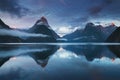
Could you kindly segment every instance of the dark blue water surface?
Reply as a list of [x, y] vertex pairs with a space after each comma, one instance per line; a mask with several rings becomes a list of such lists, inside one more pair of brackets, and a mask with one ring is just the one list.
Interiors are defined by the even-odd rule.
[[78, 43], [72, 44], [68, 44], [63, 43], [55, 44], [49, 44], [45, 43], [47, 44], [1, 44], [0, 47], [0, 80], [120, 80], [120, 61], [119, 56], [120, 50], [119, 45], [113, 45], [87, 44], [76, 44]]

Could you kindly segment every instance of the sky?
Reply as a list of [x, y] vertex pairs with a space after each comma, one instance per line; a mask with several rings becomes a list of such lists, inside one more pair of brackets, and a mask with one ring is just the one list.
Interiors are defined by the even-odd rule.
[[44, 16], [46, 17], [50, 25], [55, 31], [59, 32], [68, 33], [74, 30], [79, 27], [80, 28], [84, 28], [85, 24], [88, 22], [92, 22], [101, 24], [105, 24], [114, 23], [119, 26], [120, 25], [119, 21], [120, 23], [120, 8], [120, 0], [0, 0], [0, 18], [7, 24], [14, 28], [29, 28], [33, 26], [37, 20]]

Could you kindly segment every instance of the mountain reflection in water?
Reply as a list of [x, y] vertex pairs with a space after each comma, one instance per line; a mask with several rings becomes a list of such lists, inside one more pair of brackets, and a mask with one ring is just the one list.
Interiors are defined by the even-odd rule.
[[33, 44], [28, 45], [22, 44], [24, 45], [17, 45], [13, 44], [15, 45], [1, 45], [0, 48], [0, 80], [81, 80], [120, 80], [120, 75], [119, 77], [120, 71], [120, 58], [119, 60], [120, 54], [119, 56], [120, 50], [119, 45], [110, 46], [102, 45], [61, 45], [55, 44], [57, 45], [47, 44], [36, 45], [38, 44], [31, 45]]

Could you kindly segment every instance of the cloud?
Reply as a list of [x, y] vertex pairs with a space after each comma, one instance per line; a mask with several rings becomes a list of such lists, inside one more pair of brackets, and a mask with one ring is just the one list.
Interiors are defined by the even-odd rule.
[[[70, 23], [73, 27], [80, 26], [84, 27], [86, 25], [83, 25], [87, 23], [85, 22], [91, 22], [93, 20], [97, 20], [95, 21], [99, 20], [103, 21], [101, 20], [113, 20], [113, 21], [118, 19], [120, 15], [119, 16], [120, 10], [119, 11], [120, 4], [119, 6], [120, 0], [84, 0], [84, 1], [82, 0], [80, 1], [76, 1], [80, 4], [78, 5], [75, 1], [76, 5], [75, 6], [73, 1], [73, 4], [74, 8], [71, 8], [71, 12], [70, 10], [67, 10], [69, 11], [65, 10], [68, 15], [70, 14], [72, 15], [68, 16], [68, 23]], [[64, 14], [63, 16], [65, 16]], [[69, 18], [70, 16], [70, 20]], [[74, 18], [71, 18], [72, 17]]]
[[19, 4], [19, 0], [0, 0], [0, 11], [9, 13], [9, 14], [18, 16], [19, 17], [24, 16], [28, 10], [28, 9], [23, 7]]
[[[91, 22], [92, 20], [96, 20], [96, 21], [101, 19], [102, 22], [102, 20], [105, 21], [107, 19], [119, 19], [120, 14], [120, 8], [119, 10], [120, 4], [119, 6], [120, 0], [19, 0], [19, 4], [18, 5], [18, 0], [1, 0], [0, 7], [1, 8], [0, 10], [6, 12], [8, 12], [15, 15], [20, 15], [20, 16], [25, 14], [24, 11], [27, 12], [26, 8], [28, 8], [30, 12], [28, 15], [23, 17], [20, 21], [24, 21], [22, 25], [21, 22], [19, 22], [19, 26], [22, 27], [24, 26], [24, 24], [27, 24], [27, 26], [25, 25], [25, 27], [27, 27], [32, 24], [33, 24], [32, 22], [42, 16], [46, 16], [52, 28], [54, 28], [62, 26], [74, 26], [72, 27], [81, 26], [85, 26], [81, 24], [84, 24], [89, 21]], [[16, 24], [18, 25], [18, 23], [15, 23], [13, 21], [12, 27], [14, 24], [17, 28]], [[16, 5], [19, 8], [17, 9], [16, 10]], [[23, 20], [26, 18], [28, 20]], [[6, 20], [6, 15], [5, 18]], [[10, 5], [10, 9], [9, 7]], [[22, 7], [23, 6], [25, 7]]]
[[102, 3], [97, 5], [98, 6], [93, 6], [93, 7], [89, 9], [90, 13], [92, 16], [96, 15], [101, 12], [104, 8], [113, 3], [113, 0], [104, 0]]
[[89, 22], [89, 17], [87, 16], [82, 16], [84, 17], [79, 17], [74, 19], [70, 21], [71, 26], [74, 27], [84, 26], [84, 23], [85, 25], [88, 20]]
[[0, 35], [6, 35], [18, 37], [24, 38], [25, 36], [25, 38], [28, 37], [50, 37], [47, 35], [41, 34], [29, 33], [15, 30], [10, 30], [0, 29]]

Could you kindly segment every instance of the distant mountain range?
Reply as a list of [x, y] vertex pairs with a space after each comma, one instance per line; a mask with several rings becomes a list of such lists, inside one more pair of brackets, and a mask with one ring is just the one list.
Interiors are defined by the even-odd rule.
[[88, 23], [85, 27], [84, 29], [78, 29], [74, 32], [70, 34], [65, 35], [63, 38], [67, 39], [68, 42], [104, 42], [110, 35], [117, 27], [118, 26], [116, 26], [113, 24], [112, 24], [108, 26], [104, 27], [101, 25], [95, 25], [92, 23]]
[[[41, 19], [37, 20], [37, 21], [32, 27], [27, 30], [23, 30], [13, 29], [11, 28], [7, 25], [0, 19], [0, 43], [9, 43], [24, 42], [28, 43], [37, 42], [58, 42], [61, 40], [59, 39], [64, 40], [66, 41], [64, 42], [104, 42], [109, 39], [111, 40], [109, 36], [115, 36], [112, 38], [116, 37], [116, 33], [114, 32], [117, 32], [119, 35], [119, 31], [114, 31], [117, 29], [118, 30], [116, 25], [112, 24], [108, 26], [104, 27], [101, 25], [96, 25], [92, 23], [90, 23], [86, 24], [85, 28], [83, 29], [78, 29], [72, 33], [66, 35], [61, 38], [49, 25], [47, 19], [45, 17], [41, 17]], [[114, 35], [110, 35], [112, 34], [112, 31]]]

